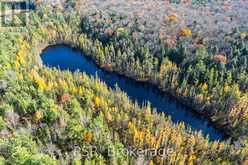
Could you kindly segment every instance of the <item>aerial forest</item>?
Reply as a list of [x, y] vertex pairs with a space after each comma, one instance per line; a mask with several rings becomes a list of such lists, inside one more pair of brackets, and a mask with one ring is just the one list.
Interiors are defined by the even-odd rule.
[[[171, 1], [159, 2], [159, 6], [165, 10], [171, 6], [179, 6], [176, 10], [166, 13], [166, 17], [161, 16], [163, 26], [158, 16], [162, 9], [156, 9], [155, 1], [122, 2], [117, 0], [110, 2], [71, 0], [59, 1], [55, 3], [38, 0], [30, 2], [35, 4], [35, 8], [15, 15], [12, 22], [0, 28], [0, 164], [12, 165], [56, 165], [63, 164], [82, 165], [126, 165], [131, 164], [164, 165], [195, 165], [199, 164], [208, 165], [220, 165], [248, 164], [248, 24], [237, 20], [228, 20], [231, 27], [220, 21], [221, 30], [213, 25], [205, 25], [211, 27], [204, 33], [204, 19], [197, 15], [180, 17], [180, 11], [186, 13], [191, 9], [198, 12], [210, 4], [215, 11], [222, 7], [226, 14], [231, 10], [225, 2], [214, 2], [201, 0], [183, 1]], [[78, 70], [74, 72], [43, 66], [40, 55], [45, 48], [57, 44], [63, 44], [79, 51], [85, 56], [91, 60], [102, 70], [124, 76], [134, 81], [145, 83], [156, 87], [159, 91], [189, 108], [196, 114], [205, 118], [217, 129], [225, 134], [225, 140], [211, 140], [200, 131], [196, 131], [183, 122], [173, 122], [170, 116], [163, 112], [159, 112], [148, 102], [141, 105], [134, 101], [116, 85], [114, 89], [107, 86], [100, 78], [91, 76]], [[184, 17], [199, 18], [189, 24], [181, 22]], [[106, 5], [127, 3], [127, 6], [120, 6], [106, 9]], [[95, 11], [93, 7], [84, 7], [94, 2], [101, 8]], [[238, 0], [230, 3], [234, 6], [239, 3], [248, 5], [246, 1]], [[145, 6], [143, 12], [134, 7], [141, 3]], [[152, 15], [153, 10], [158, 11], [157, 15], [149, 16], [149, 10]], [[248, 11], [239, 12], [245, 16], [247, 21]], [[236, 19], [227, 16], [223, 19]], [[1, 15], [0, 23], [5, 17]], [[164, 151], [159, 153], [155, 151]]]

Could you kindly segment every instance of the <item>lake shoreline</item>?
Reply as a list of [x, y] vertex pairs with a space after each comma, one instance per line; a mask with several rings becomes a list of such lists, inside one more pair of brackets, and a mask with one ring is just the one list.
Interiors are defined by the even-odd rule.
[[[188, 103], [187, 98], [180, 96], [176, 95], [173, 91], [164, 90], [152, 81], [148, 80], [137, 79], [133, 77], [126, 75], [126, 73], [122, 73], [114, 70], [112, 70], [106, 67], [101, 66], [97, 63], [92, 55], [89, 55], [84, 53], [83, 54], [84, 50], [74, 43], [70, 41], [57, 40], [55, 41], [49, 42], [39, 47], [39, 54], [41, 54], [47, 49], [51, 47], [53, 47], [57, 45], [63, 45], [71, 47], [73, 49], [80, 51], [81, 55], [90, 60], [100, 69], [101, 69], [106, 72], [110, 73], [114, 73], [120, 76], [142, 84], [145, 85], [151, 86], [151, 87], [155, 88], [164, 95], [174, 100], [178, 103], [182, 105], [187, 108], [188, 112], [189, 111], [200, 118], [200, 119], [204, 119], [208, 121], [214, 128], [220, 132], [225, 140], [231, 137], [231, 134], [225, 133], [230, 131], [226, 128], [221, 125], [216, 123], [217, 122], [212, 121], [211, 116], [210, 114], [202, 113], [201, 111], [197, 110], [196, 106], [193, 105]], [[39, 57], [40, 65], [42, 65], [42, 61], [40, 55]]]

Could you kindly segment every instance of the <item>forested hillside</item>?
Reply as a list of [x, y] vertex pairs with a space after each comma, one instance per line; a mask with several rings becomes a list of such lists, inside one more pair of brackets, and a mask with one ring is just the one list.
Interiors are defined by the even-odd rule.
[[[140, 22], [138, 18], [131, 19], [127, 23], [125, 14], [93, 12], [86, 14], [77, 9], [77, 4], [72, 1], [53, 6], [45, 3], [39, 2], [35, 11], [30, 11], [28, 24], [24, 27], [10, 27], [0, 28], [0, 160], [1, 164], [112, 164], [248, 164], [248, 143], [247, 139], [248, 119], [248, 77], [248, 55], [248, 42], [247, 31], [234, 27], [228, 36], [230, 40], [225, 41], [228, 49], [221, 47], [214, 49], [210, 44], [194, 38], [195, 33], [191, 27], [182, 27], [177, 31], [176, 45], [169, 45], [153, 28], [147, 29], [146, 22]], [[80, 72], [61, 71], [43, 66], [40, 57], [40, 52], [50, 44], [64, 43], [81, 50], [103, 69], [116, 72], [136, 80], [150, 83], [157, 86], [162, 91], [190, 107], [200, 114], [206, 116], [218, 127], [223, 129], [230, 139], [223, 141], [211, 141], [199, 132], [195, 132], [181, 123], [173, 123], [166, 114], [156, 112], [149, 105], [141, 107], [129, 99], [127, 95], [117, 88], [113, 90], [109, 88], [97, 78], [90, 77]], [[165, 149], [163, 154], [126, 154], [127, 149], [134, 151], [141, 149]], [[176, 24], [178, 17], [170, 14], [168, 22]], [[23, 16], [15, 19], [22, 22]]]

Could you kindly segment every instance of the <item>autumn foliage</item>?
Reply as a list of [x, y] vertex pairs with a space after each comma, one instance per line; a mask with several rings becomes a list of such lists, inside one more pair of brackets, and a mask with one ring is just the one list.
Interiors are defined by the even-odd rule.
[[221, 62], [225, 64], [227, 63], [227, 57], [225, 55], [219, 54], [218, 55], [214, 55], [213, 58], [214, 61]]
[[[168, 15], [168, 19], [165, 26], [174, 27], [170, 32], [159, 35], [160, 31], [146, 22], [134, 19], [127, 23], [124, 18], [117, 14], [109, 14], [103, 13], [85, 14], [86, 18], [67, 9], [74, 9], [71, 5], [59, 7], [66, 9], [62, 12], [51, 6], [40, 6], [37, 10], [30, 14], [30, 23], [26, 27], [18, 28], [18, 32], [8, 31], [0, 33], [0, 80], [1, 84], [0, 113], [0, 143], [1, 147], [0, 164], [46, 164], [50, 165], [65, 164], [133, 164], [137, 162], [144, 164], [246, 164], [248, 156], [247, 130], [248, 126], [247, 93], [248, 89], [247, 70], [247, 33], [237, 29], [231, 33], [226, 33], [227, 38], [220, 40], [220, 44], [212, 43], [209, 38], [203, 36], [191, 25], [186, 24], [179, 12]], [[80, 72], [74, 73], [47, 68], [38, 64], [36, 56], [43, 44], [57, 43], [58, 41], [67, 43], [84, 51], [85, 55], [91, 58], [103, 69], [117, 72], [140, 81], [148, 81], [187, 105], [191, 106], [202, 115], [207, 116], [216, 125], [224, 129], [233, 140], [211, 141], [201, 133], [193, 130], [183, 123], [173, 123], [170, 118], [165, 114], [158, 112], [149, 105], [140, 106], [131, 101], [126, 94], [117, 89], [111, 90], [97, 78], [90, 77]], [[139, 157], [134, 157], [120, 153], [110, 156], [105, 153], [111, 149], [121, 151], [129, 147], [136, 149], [158, 148], [164, 148], [170, 151], [166, 156], [146, 155]], [[86, 159], [83, 155], [93, 146], [97, 147], [98, 152]], [[86, 2], [75, 4], [78, 11]], [[148, 13], [139, 11], [138, 16], [145, 17]], [[196, 40], [205, 46], [194, 47]], [[232, 10], [227, 3], [222, 9], [226, 10]], [[226, 45], [230, 45], [228, 51], [221, 51]], [[211, 15], [211, 11], [207, 11], [203, 18]], [[153, 11], [149, 5], [144, 5], [148, 10]], [[164, 38], [169, 44], [164, 44]], [[150, 4], [152, 1], [143, 1]], [[72, 0], [67, 2], [73, 4]], [[191, 3], [184, 1], [187, 5]]]

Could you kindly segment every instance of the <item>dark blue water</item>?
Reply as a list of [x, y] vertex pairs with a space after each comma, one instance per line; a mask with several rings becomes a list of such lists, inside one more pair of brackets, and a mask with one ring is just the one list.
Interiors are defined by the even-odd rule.
[[176, 123], [179, 122], [183, 122], [194, 130], [201, 131], [205, 136], [209, 136], [209, 140], [222, 140], [226, 137], [220, 132], [221, 131], [214, 128], [214, 127], [207, 119], [203, 118], [178, 102], [174, 99], [169, 97], [160, 91], [155, 87], [151, 85], [144, 83], [137, 82], [126, 77], [111, 72], [107, 72], [97, 67], [93, 61], [86, 57], [78, 50], [72, 49], [71, 47], [64, 45], [57, 45], [48, 47], [44, 50], [41, 56], [44, 65], [50, 67], [54, 67], [58, 68], [62, 70], [69, 70], [73, 72], [79, 70], [86, 73], [87, 75], [96, 76], [107, 84], [111, 88], [116, 88], [116, 83], [123, 92], [126, 92], [130, 99], [139, 103], [139, 105], [144, 105], [144, 103], [150, 102], [153, 108], [156, 108], [158, 112], [163, 112], [171, 117], [172, 121]]

